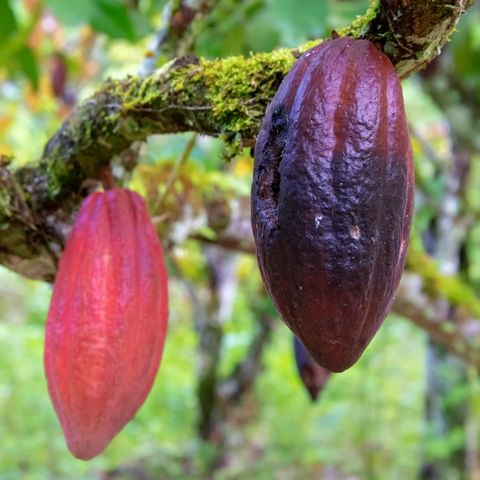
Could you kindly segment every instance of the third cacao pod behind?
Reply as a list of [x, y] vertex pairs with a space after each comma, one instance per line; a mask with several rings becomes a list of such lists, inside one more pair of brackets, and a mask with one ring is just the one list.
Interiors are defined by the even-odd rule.
[[346, 37], [325, 42], [302, 55], [285, 78], [267, 110], [256, 144], [252, 198], [252, 224], [261, 274], [269, 294], [282, 318], [307, 349], [318, 364], [333, 372], [344, 371], [356, 362], [374, 336], [390, 309], [404, 266], [412, 218], [414, 183], [412, 156], [401, 88], [396, 72], [389, 59], [370, 42]]
[[304, 386], [308, 392], [312, 402], [317, 401], [319, 395], [325, 387], [331, 375], [331, 372], [316, 363], [300, 341], [297, 336], [293, 336], [294, 352], [295, 361], [298, 373]]

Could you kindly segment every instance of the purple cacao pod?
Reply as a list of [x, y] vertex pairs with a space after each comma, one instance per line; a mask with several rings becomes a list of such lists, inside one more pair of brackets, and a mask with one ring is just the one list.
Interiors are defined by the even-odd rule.
[[252, 198], [252, 224], [260, 270], [268, 292], [283, 320], [300, 340], [318, 364], [334, 372], [343, 371], [355, 363], [372, 339], [389, 311], [404, 267], [413, 209], [414, 175], [411, 150], [401, 88], [397, 74], [389, 59], [369, 41], [349, 38], [339, 38], [323, 43], [302, 55], [285, 78], [267, 111], [256, 143]]

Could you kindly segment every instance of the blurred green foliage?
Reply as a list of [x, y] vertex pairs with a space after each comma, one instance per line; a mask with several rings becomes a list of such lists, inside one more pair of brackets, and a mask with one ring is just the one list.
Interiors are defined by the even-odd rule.
[[[360, 475], [364, 478], [413, 478], [420, 463], [424, 381], [424, 334], [397, 317], [391, 315], [359, 363], [346, 373], [333, 376], [317, 405], [311, 403], [296, 373], [290, 332], [279, 321], [272, 341], [265, 353], [265, 368], [257, 383], [253, 394], [238, 409], [247, 411], [248, 421], [238, 427], [235, 460], [228, 472], [218, 478], [242, 478], [247, 464], [250, 478], [269, 480], [274, 472], [291, 471], [291, 478], [305, 478], [327, 466], [340, 472]], [[214, 452], [198, 440], [195, 429], [197, 411], [195, 391], [196, 385], [195, 333], [188, 295], [180, 282], [173, 280], [170, 286], [171, 320], [166, 348], [155, 386], [139, 413], [102, 455], [88, 463], [76, 460], [66, 450], [62, 434], [48, 397], [43, 371], [43, 320], [46, 316], [50, 289], [45, 285], [20, 279], [14, 274], [1, 269], [0, 273], [2, 322], [0, 326], [0, 433], [3, 440], [0, 455], [0, 479], [83, 479], [100, 478], [100, 471], [123, 465], [141, 465], [156, 478], [201, 478]], [[256, 319], [251, 316], [249, 304], [250, 292], [259, 284], [253, 257], [244, 256], [238, 268], [244, 272], [232, 315], [225, 327], [227, 337], [222, 354], [222, 368], [226, 371], [243, 355]], [[186, 462], [195, 474], [186, 473]]]

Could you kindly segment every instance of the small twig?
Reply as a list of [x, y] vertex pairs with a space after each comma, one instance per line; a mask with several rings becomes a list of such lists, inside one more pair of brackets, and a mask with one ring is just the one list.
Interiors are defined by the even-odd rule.
[[151, 43], [145, 55], [145, 57], [139, 69], [138, 73], [140, 77], [145, 77], [152, 73], [155, 69], [161, 52], [162, 47], [167, 40], [170, 29], [170, 22], [172, 14], [172, 1], [169, 1], [164, 7], [162, 14], [162, 18], [161, 23], [163, 26], [156, 34]]
[[176, 56], [180, 53], [182, 42], [190, 26], [199, 15], [205, 13], [209, 10], [214, 7], [218, 0], [192, 0], [188, 1], [182, 0], [169, 0], [162, 11], [161, 27], [156, 34], [145, 54], [145, 57], [139, 69], [139, 77], [146, 77], [156, 69], [159, 57], [164, 53], [170, 54], [170, 56]]
[[255, 252], [255, 246], [252, 239], [248, 238], [231, 237], [221, 236], [217, 236], [214, 238], [208, 237], [199, 233], [197, 233], [190, 236], [190, 238], [194, 239], [206, 244], [216, 245], [225, 249], [241, 253], [254, 254]]
[[205, 308], [200, 298], [194, 285], [183, 273], [174, 255], [173, 254], [169, 256], [169, 263], [176, 276], [178, 277], [186, 289], [190, 298], [192, 304], [193, 310], [193, 316], [195, 324], [196, 329], [199, 330], [203, 329], [208, 322], [208, 316]]
[[157, 200], [154, 205], [154, 211], [160, 210], [163, 206], [166, 200], [171, 192], [178, 175], [182, 168], [188, 160], [195, 146], [198, 136], [195, 132], [191, 137], [187, 143], [184, 150], [171, 171], [170, 175], [166, 183], [164, 192]]
[[219, 395], [225, 403], [236, 403], [242, 396], [254, 383], [257, 376], [262, 371], [262, 356], [264, 349], [270, 338], [275, 325], [275, 319], [265, 312], [259, 315], [257, 332], [253, 334], [250, 345], [244, 357], [236, 366], [230, 376], [224, 379], [219, 386]]

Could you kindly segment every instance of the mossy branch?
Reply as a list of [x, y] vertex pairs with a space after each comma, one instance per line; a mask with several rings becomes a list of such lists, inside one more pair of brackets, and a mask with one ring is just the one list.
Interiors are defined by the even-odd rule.
[[[317, 40], [293, 49], [283, 49], [249, 56], [210, 60], [187, 57], [173, 61], [147, 78], [130, 77], [120, 81], [109, 81], [96, 93], [77, 107], [48, 143], [38, 165], [11, 171], [5, 158], [0, 163], [0, 263], [28, 277], [47, 280], [54, 278], [58, 257], [63, 247], [65, 230], [59, 227], [70, 224], [73, 214], [84, 194], [82, 187], [87, 178], [96, 178], [115, 156], [119, 155], [132, 144], [154, 134], [193, 131], [203, 134], [222, 137], [238, 147], [253, 145], [264, 112], [284, 76], [301, 53], [322, 40]], [[470, 2], [466, 0], [373, 0], [366, 14], [338, 34], [373, 40], [389, 55], [402, 78], [414, 73], [436, 56], [454, 29], [458, 19]]]
[[403, 276], [400, 288], [397, 293], [393, 309], [400, 315], [404, 316], [429, 333], [433, 339], [450, 351], [478, 369], [480, 365], [480, 300], [473, 289], [457, 275], [446, 275], [441, 272], [438, 264], [433, 258], [426, 254], [421, 245], [421, 239], [414, 233], [411, 239], [406, 268], [410, 272], [415, 274], [408, 273]]

